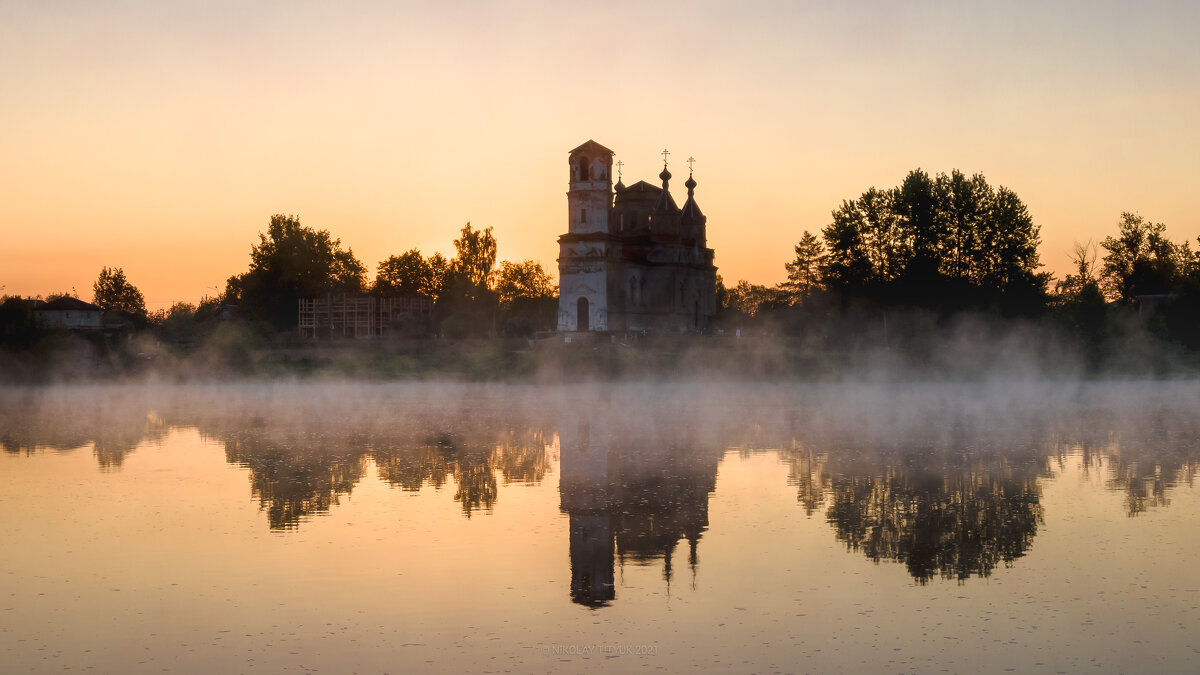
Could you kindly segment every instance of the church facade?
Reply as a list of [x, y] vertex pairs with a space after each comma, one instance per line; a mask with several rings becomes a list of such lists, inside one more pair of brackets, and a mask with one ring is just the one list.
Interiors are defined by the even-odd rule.
[[582, 332], [629, 331], [680, 332], [705, 330], [716, 313], [714, 251], [706, 246], [706, 219], [693, 197], [696, 183], [690, 174], [685, 184], [688, 200], [679, 208], [669, 190], [670, 173], [665, 163], [660, 175], [661, 187], [642, 181], [626, 187], [620, 179], [612, 185], [613, 151], [591, 140], [569, 152], [568, 231], [560, 237], [559, 271], [560, 285], [558, 331]]

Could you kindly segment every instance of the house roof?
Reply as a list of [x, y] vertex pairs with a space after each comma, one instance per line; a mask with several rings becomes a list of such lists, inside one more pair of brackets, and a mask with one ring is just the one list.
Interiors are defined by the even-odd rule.
[[65, 296], [44, 304], [36, 308], [35, 311], [102, 311], [99, 306], [80, 300], [77, 298]]

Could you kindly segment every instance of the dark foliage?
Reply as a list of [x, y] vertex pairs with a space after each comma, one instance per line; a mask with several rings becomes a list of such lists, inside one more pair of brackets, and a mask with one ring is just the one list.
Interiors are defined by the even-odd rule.
[[[833, 213], [833, 222], [822, 231], [826, 250], [820, 266], [822, 284], [848, 302], [867, 302], [882, 306], [912, 306], [949, 313], [970, 309], [993, 309], [1009, 315], [1037, 313], [1046, 305], [1049, 275], [1037, 273], [1039, 232], [1022, 201], [1008, 188], [992, 188], [981, 174], [968, 177], [957, 171], [932, 177], [916, 169], [898, 187], [888, 190], [869, 189], [856, 200], [849, 200]], [[798, 268], [818, 254], [809, 243], [794, 265]]]
[[246, 273], [229, 279], [225, 298], [240, 304], [247, 316], [263, 320], [279, 330], [291, 330], [296, 326], [298, 314], [298, 299], [333, 293], [362, 291], [365, 286], [365, 268], [350, 249], [342, 249], [340, 240], [332, 238], [329, 232], [302, 226], [297, 216], [273, 215], [265, 234], [260, 234], [260, 243], [252, 248], [250, 268]]

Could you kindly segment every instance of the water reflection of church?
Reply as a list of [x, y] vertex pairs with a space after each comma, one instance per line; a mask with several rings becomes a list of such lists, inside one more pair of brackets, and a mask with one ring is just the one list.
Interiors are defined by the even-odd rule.
[[878, 428], [798, 423], [768, 408], [761, 413], [665, 404], [672, 397], [612, 401], [607, 411], [576, 413], [579, 407], [491, 410], [484, 404], [465, 416], [446, 405], [397, 405], [409, 399], [315, 398], [301, 402], [287, 397], [208, 398], [161, 402], [143, 392], [108, 396], [101, 406], [87, 390], [67, 390], [47, 397], [0, 391], [0, 449], [10, 455], [91, 450], [101, 471], [121, 471], [127, 456], [176, 428], [191, 428], [223, 448], [225, 461], [246, 470], [252, 498], [261, 506], [271, 530], [291, 530], [331, 510], [365, 478], [372, 463], [379, 479], [404, 492], [446, 487], [445, 496], [467, 518], [494, 510], [507, 484], [541, 484], [554, 474], [555, 436], [559, 453], [559, 507], [569, 520], [570, 598], [587, 607], [603, 606], [615, 600], [619, 565], [659, 566], [669, 584], [684, 560], [694, 574], [720, 459], [726, 448], [780, 453], [805, 514], [825, 520], [846, 549], [878, 561], [902, 562], [917, 583], [985, 577], [1027, 554], [1042, 525], [1041, 482], [1077, 452], [1085, 469], [1104, 470], [1107, 488], [1123, 492], [1129, 516], [1167, 505], [1173, 486], [1192, 483], [1200, 465], [1196, 443], [1200, 427], [1190, 409], [1154, 427], [1137, 418], [1121, 426], [1093, 414], [1051, 423], [1019, 418], [921, 425], [924, 431], [881, 436]]
[[676, 550], [686, 540], [688, 566], [694, 576], [698, 562], [697, 545], [708, 524], [708, 499], [714, 487], [721, 450], [715, 446], [709, 451], [645, 439], [618, 439], [607, 433], [593, 432], [604, 427], [583, 421], [560, 431], [560, 487], [561, 509], [569, 515], [569, 538], [572, 601], [594, 607], [604, 606], [615, 599], [615, 568], [617, 564], [650, 565], [662, 560], [664, 580], [669, 584], [673, 578]]

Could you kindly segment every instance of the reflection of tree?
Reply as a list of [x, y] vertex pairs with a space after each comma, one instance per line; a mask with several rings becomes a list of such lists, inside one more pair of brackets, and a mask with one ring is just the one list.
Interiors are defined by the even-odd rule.
[[348, 495], [365, 472], [367, 448], [363, 438], [325, 437], [303, 434], [274, 438], [257, 431], [230, 434], [224, 441], [227, 462], [250, 469], [252, 495], [267, 513], [269, 526], [273, 529], [292, 529], [301, 521], [313, 515], [326, 512], [338, 503], [341, 495]]
[[860, 550], [873, 561], [892, 560], [905, 563], [911, 575], [923, 584], [936, 576], [963, 581], [972, 576], [988, 576], [999, 563], [1010, 564], [1029, 549], [1043, 516], [1038, 481], [1040, 473], [1037, 462], [1009, 462], [1002, 458], [963, 455], [945, 460], [935, 454], [931, 462], [925, 456], [877, 457], [871, 462], [859, 460], [839, 464], [827, 455], [816, 455], [807, 451], [784, 453], [791, 465], [790, 483], [798, 486], [798, 499], [810, 515], [827, 500], [826, 518], [849, 550]]
[[407, 491], [419, 491], [425, 483], [440, 489], [453, 472], [453, 468], [446, 455], [435, 445], [423, 444], [408, 448], [377, 448], [374, 455], [379, 476], [386, 482]]
[[506, 484], [516, 482], [535, 483], [541, 481], [549, 470], [550, 462], [544, 433], [536, 430], [518, 431], [512, 429], [501, 431], [489, 428], [469, 428], [429, 435], [420, 440], [391, 439], [374, 453], [380, 477], [387, 482], [404, 490], [417, 491], [427, 484], [440, 490], [449, 476], [453, 476], [456, 486], [454, 497], [468, 518], [478, 509], [491, 510], [498, 496], [497, 470]]
[[1090, 445], [1060, 447], [1057, 461], [1062, 462], [1066, 452], [1079, 452], [1085, 472], [1091, 469], [1105, 471], [1107, 488], [1124, 493], [1127, 514], [1132, 517], [1156, 507], [1164, 507], [1170, 504], [1169, 490], [1178, 484], [1193, 485], [1200, 463], [1193, 455], [1196, 449], [1187, 450], [1188, 445], [1164, 442], [1146, 444], [1145, 440], [1134, 437], [1123, 443], [1113, 440], [1100, 446]]
[[798, 492], [797, 499], [805, 510], [806, 516], [811, 516], [825, 503], [825, 492], [828, 479], [824, 471], [825, 457], [800, 449], [795, 449], [787, 453], [789, 467], [788, 484], [797, 487]]
[[167, 427], [155, 418], [148, 416], [140, 430], [135, 427], [123, 428], [105, 428], [95, 435], [93, 442], [93, 453], [101, 471], [115, 471], [120, 469], [126, 456], [145, 440], [159, 440], [167, 435]]
[[1197, 470], [1197, 462], [1174, 457], [1170, 457], [1157, 460], [1149, 459], [1127, 461], [1119, 454], [1111, 459], [1112, 476], [1109, 481], [1110, 487], [1124, 491], [1126, 496], [1125, 502], [1128, 515], [1134, 516], [1145, 511], [1149, 508], [1169, 505], [1168, 488], [1180, 483], [1192, 486]]
[[97, 405], [97, 401], [89, 401], [90, 405], [83, 406], [69, 399], [53, 399], [46, 401], [26, 400], [12, 406], [0, 405], [0, 444], [6, 452], [30, 454], [44, 448], [60, 451], [76, 450], [90, 444], [99, 467], [103, 472], [120, 470], [126, 456], [143, 443], [158, 441], [165, 437], [169, 429], [167, 424], [140, 401], [125, 401], [118, 397]]
[[469, 517], [473, 510], [482, 508], [490, 511], [494, 504], [498, 493], [495, 471], [495, 449], [490, 450], [476, 447], [459, 451], [455, 457], [454, 474], [457, 487], [454, 499], [461, 503], [464, 514]]
[[[1078, 417], [1078, 423], [1071, 433], [1060, 435], [1051, 446], [1050, 463], [1062, 468], [1070, 457], [1078, 456], [1085, 474], [1098, 470], [1110, 490], [1123, 492], [1127, 515], [1133, 517], [1152, 508], [1169, 505], [1171, 489], [1180, 484], [1193, 485], [1200, 463], [1200, 416], [1195, 415], [1194, 405], [1174, 402], [1170, 405], [1148, 405], [1133, 406], [1121, 416], [1102, 409], [1088, 411]], [[1160, 385], [1169, 393], [1170, 387]]]
[[546, 439], [545, 433], [539, 430], [532, 430], [524, 432], [509, 430], [501, 441], [499, 462], [501, 473], [505, 483], [540, 483], [550, 471], [550, 457], [546, 449], [552, 444]]

